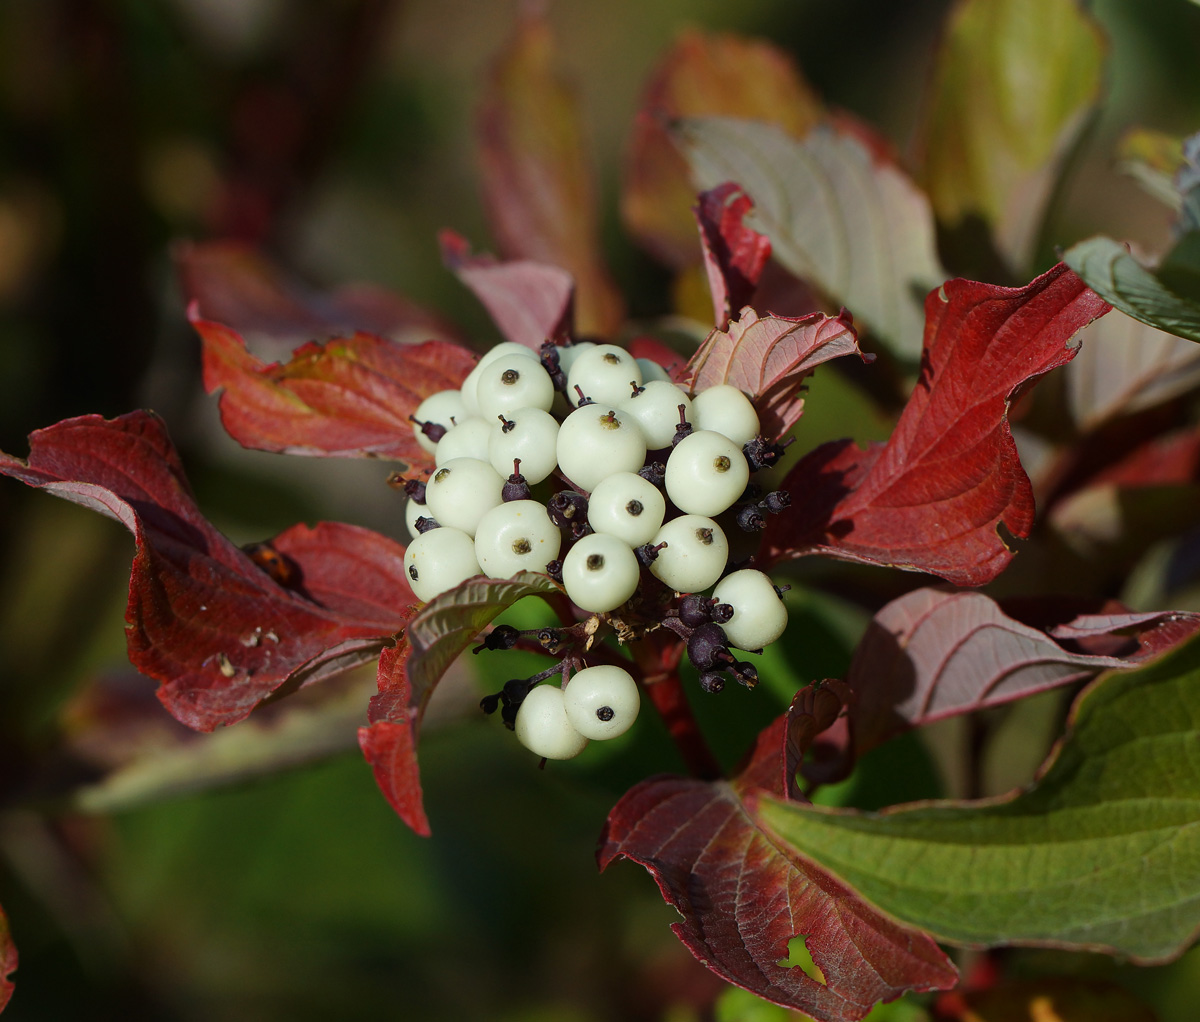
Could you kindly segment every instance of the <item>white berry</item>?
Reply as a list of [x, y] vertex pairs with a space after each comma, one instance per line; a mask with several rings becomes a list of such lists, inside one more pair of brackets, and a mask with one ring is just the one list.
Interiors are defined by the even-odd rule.
[[405, 555], [405, 572], [414, 594], [419, 600], [427, 602], [441, 593], [453, 588], [465, 580], [481, 573], [475, 554], [475, 545], [472, 538], [458, 529], [442, 527], [430, 530], [416, 537], [407, 548]]
[[628, 671], [614, 665], [601, 665], [584, 669], [572, 676], [564, 691], [564, 704], [567, 717], [574, 728], [588, 739], [601, 740], [615, 737], [627, 731], [636, 720], [640, 706], [640, 697], [636, 683]]
[[480, 374], [495, 359], [508, 355], [516, 355], [529, 358], [540, 362], [539, 356], [531, 349], [515, 342], [503, 342], [490, 349], [482, 355], [479, 361], [464, 380], [460, 388], [464, 402], [471, 414], [480, 414], [476, 388]]
[[650, 571], [666, 585], [679, 592], [700, 592], [713, 585], [723, 574], [728, 557], [728, 543], [723, 531], [711, 518], [694, 515], [685, 515], [665, 523], [652, 540], [652, 545], [667, 544], [650, 564]]
[[493, 360], [482, 370], [476, 385], [476, 395], [481, 417], [495, 422], [496, 416], [526, 408], [538, 408], [547, 412], [553, 403], [555, 391], [551, 378], [539, 361], [514, 354], [509, 354]]
[[473, 536], [479, 522], [488, 511], [501, 503], [504, 480], [488, 462], [470, 458], [458, 458], [447, 462], [435, 471], [426, 484], [426, 503], [434, 518], [441, 526], [458, 529]]
[[729, 574], [716, 585], [712, 594], [719, 602], [733, 606], [733, 616], [721, 625], [731, 645], [744, 650], [760, 650], [780, 638], [786, 629], [788, 618], [787, 610], [769, 577], [762, 572], [752, 569], [742, 569]]
[[595, 532], [577, 541], [564, 558], [562, 573], [564, 586], [570, 599], [581, 608], [592, 613], [602, 613], [611, 611], [627, 601], [636, 591], [639, 580], [639, 563], [631, 547], [616, 537]]
[[685, 512], [712, 517], [728, 509], [745, 490], [749, 479], [749, 467], [740, 446], [723, 434], [708, 430], [700, 430], [690, 434], [672, 449], [666, 464], [665, 485], [667, 494], [675, 505]]
[[662, 524], [666, 508], [665, 498], [659, 489], [643, 477], [633, 472], [620, 472], [609, 476], [600, 482], [592, 492], [588, 502], [588, 521], [595, 532], [616, 536], [632, 548], [640, 546], [652, 539]]
[[617, 405], [631, 395], [632, 385], [640, 385], [642, 381], [642, 372], [635, 359], [625, 349], [609, 344], [600, 344], [576, 357], [567, 376], [567, 394], [573, 402], [578, 402], [578, 394], [574, 387], [579, 386], [585, 396], [602, 405]]
[[413, 430], [418, 443], [427, 453], [433, 453], [438, 443], [431, 439], [423, 432], [420, 424], [431, 423], [442, 426], [447, 431], [453, 427], [456, 421], [464, 421], [469, 415], [460, 391], [456, 389], [437, 392], [423, 400], [418, 406], [413, 415]]
[[642, 371], [643, 383], [647, 384], [652, 381], [674, 382], [669, 373], [663, 366], [651, 359], [645, 358], [637, 358], [636, 362]]
[[731, 385], [721, 384], [702, 390], [693, 396], [691, 423], [696, 430], [711, 430], [725, 435], [741, 447], [759, 435], [760, 426], [757, 414], [751, 402], [741, 391]]
[[519, 742], [535, 754], [546, 759], [563, 760], [573, 758], [586, 747], [588, 740], [572, 726], [565, 711], [563, 690], [552, 685], [541, 684], [531, 689], [519, 706], [514, 723], [514, 731]]
[[549, 476], [557, 466], [556, 445], [559, 423], [549, 412], [535, 408], [526, 408], [506, 414], [503, 419], [497, 418], [490, 428], [488, 447], [488, 459], [495, 470], [506, 478], [512, 471], [514, 458], [520, 458], [520, 473], [530, 485], [535, 485]]
[[465, 457], [488, 461], [488, 444], [490, 436], [490, 424], [480, 417], [469, 417], [450, 428], [437, 445], [435, 452], [435, 465], [440, 467], [450, 460]]
[[479, 522], [475, 536], [475, 553], [483, 573], [493, 578], [509, 578], [523, 570], [543, 572], [549, 562], [558, 557], [561, 541], [561, 533], [551, 520], [545, 506], [535, 500], [516, 500], [503, 503], [489, 510]]
[[645, 435], [650, 451], [670, 447], [680, 422], [680, 406], [682, 405], [685, 420], [690, 421], [691, 400], [684, 391], [669, 381], [653, 380], [636, 392], [628, 394], [618, 406], [634, 418]]
[[559, 366], [564, 374], [569, 374], [572, 366], [579, 356], [596, 347], [595, 342], [581, 341], [571, 345], [555, 347], [559, 360]]
[[627, 413], [600, 405], [590, 404], [574, 410], [562, 423], [556, 439], [556, 457], [562, 472], [580, 489], [590, 492], [601, 480], [614, 473], [626, 471], [635, 472], [644, 465], [647, 447], [645, 437], [636, 423]]
[[417, 528], [417, 518], [424, 517], [432, 519], [433, 515], [426, 504], [421, 504], [411, 498], [406, 501], [405, 508], [405, 523], [411, 537], [415, 538], [421, 534]]

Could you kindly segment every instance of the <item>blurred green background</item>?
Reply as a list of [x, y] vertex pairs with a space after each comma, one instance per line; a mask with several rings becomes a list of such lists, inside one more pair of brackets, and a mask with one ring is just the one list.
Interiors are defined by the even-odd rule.
[[[413, 837], [380, 798], [353, 741], [373, 678], [349, 677], [317, 743], [320, 762], [237, 786], [114, 812], [48, 814], [41, 800], [74, 779], [44, 774], [64, 733], [63, 705], [101, 677], [142, 696], [151, 684], [125, 675], [122, 618], [132, 542], [117, 525], [8, 481], [0, 485], [0, 797], [0, 895], [22, 955], [9, 1016], [15, 1020], [306, 1020], [310, 1019], [689, 1020], [712, 1018], [719, 986], [668, 932], [675, 917], [641, 869], [623, 863], [599, 877], [592, 855], [607, 809], [637, 779], [680, 766], [658, 723], [648, 720], [625, 740], [544, 772], [473, 704], [518, 668], [481, 656], [477, 679], [461, 671], [438, 690], [420, 753], [433, 839]], [[402, 292], [488, 344], [495, 330], [439, 259], [434, 234], [444, 226], [490, 246], [477, 180], [473, 121], [489, 62], [511, 33], [516, 3], [440, 0], [7, 0], [0, 4], [0, 449], [23, 456], [28, 432], [71, 415], [152, 407], [165, 418], [207, 514], [238, 543], [264, 538], [298, 520], [344, 519], [402, 537], [402, 523], [380, 464], [285, 458], [242, 450], [225, 436], [199, 381], [199, 345], [186, 324], [168, 253], [173, 239], [241, 236], [316, 285], [366, 279]], [[821, 96], [870, 120], [906, 151], [947, 2], [768, 0], [585, 4], [550, 5], [563, 70], [576, 80], [600, 192], [604, 252], [637, 317], [671, 312], [669, 277], [623, 237], [616, 212], [622, 152], [641, 88], [656, 58], [686, 25], [760, 35], [792, 53]], [[1050, 235], [1063, 246], [1097, 231], [1161, 247], [1169, 214], [1113, 169], [1115, 139], [1134, 123], [1183, 135], [1200, 124], [1200, 7], [1185, 0], [1105, 0], [1092, 6], [1111, 38], [1108, 100], [1068, 170]], [[729, 764], [806, 679], [841, 674], [866, 613], [799, 584], [790, 596], [794, 624], [755, 693], [731, 692], [699, 712], [722, 723], [719, 753]], [[880, 749], [835, 797], [865, 807], [962, 791], [949, 754], [965, 737], [954, 723], [941, 729], [933, 755], [915, 738]], [[1170, 1022], [1192, 1020], [1200, 993], [1200, 955], [1160, 969], [1115, 968], [1107, 959], [1025, 952], [1011, 954], [1014, 972], [1116, 976]], [[1052, 694], [1030, 710], [997, 712], [995, 726], [1035, 736], [1032, 755], [998, 759], [989, 791], [1027, 780], [1051, 739], [1063, 698]], [[852, 389], [833, 375], [816, 380], [809, 403], [811, 436], [865, 435], [872, 427]], [[727, 996], [719, 1018], [777, 1018]], [[913, 1005], [889, 1017], [926, 1017]]]

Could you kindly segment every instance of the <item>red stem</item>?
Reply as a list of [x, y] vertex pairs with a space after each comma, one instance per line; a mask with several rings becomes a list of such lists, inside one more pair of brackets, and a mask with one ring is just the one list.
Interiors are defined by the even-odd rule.
[[648, 637], [632, 644], [634, 655], [642, 673], [642, 687], [662, 718], [691, 775], [700, 780], [713, 780], [722, 776], [722, 770], [701, 731], [688, 702], [677, 667], [683, 652], [683, 644], [673, 639], [667, 644]]

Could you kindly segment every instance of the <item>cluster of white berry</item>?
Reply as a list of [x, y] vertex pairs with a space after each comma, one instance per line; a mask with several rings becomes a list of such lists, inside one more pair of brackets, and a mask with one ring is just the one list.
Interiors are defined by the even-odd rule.
[[[426, 398], [413, 417], [417, 440], [436, 460], [428, 481], [407, 480], [407, 524], [414, 538], [406, 553], [406, 568], [415, 596], [426, 601], [476, 575], [507, 579], [522, 570], [547, 572], [560, 581], [576, 606], [593, 614], [611, 613], [631, 601], [648, 572], [666, 593], [698, 594], [716, 585], [712, 598], [692, 602], [690, 620], [681, 626], [686, 637], [701, 625], [720, 630], [689, 653], [709, 691], [721, 687], [713, 672], [732, 669], [738, 679], [753, 684], [753, 667], [739, 674], [726, 646], [758, 651], [782, 635], [788, 618], [778, 591], [763, 573], [746, 568], [726, 574], [730, 543], [716, 518], [727, 513], [746, 531], [764, 527], [764, 515], [788, 506], [785, 492], [760, 496], [749, 482], [752, 471], [776, 461], [782, 448], [760, 437], [757, 413], [744, 393], [721, 384], [689, 396], [658, 364], [613, 345], [581, 342], [566, 346], [544, 345], [541, 353], [507, 342], [486, 353], [459, 388]], [[589, 738], [613, 737], [627, 729], [638, 711], [637, 687], [627, 671], [607, 665], [580, 670], [563, 689], [537, 685], [513, 698], [515, 731], [523, 744], [549, 759], [576, 755]], [[539, 502], [531, 490], [556, 473], [572, 485]]]

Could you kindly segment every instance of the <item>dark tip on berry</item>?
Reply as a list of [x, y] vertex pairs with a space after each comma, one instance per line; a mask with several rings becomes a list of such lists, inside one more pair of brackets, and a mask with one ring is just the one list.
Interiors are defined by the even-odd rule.
[[409, 421], [420, 427], [421, 432], [431, 441], [435, 443], [440, 441], [447, 431], [445, 427], [438, 423], [430, 421], [421, 422], [414, 417], [411, 413], [408, 417]]
[[717, 603], [711, 608], [712, 620], [719, 624], [724, 624], [731, 620], [734, 613], [734, 609], [732, 605], [725, 603]]
[[706, 527], [700, 527], [695, 530], [695, 535], [698, 542], [705, 546], [713, 544], [713, 529]]
[[593, 404], [595, 403], [591, 398], [585, 395], [580, 385], [576, 384], [574, 388], [578, 396], [577, 407], [582, 407]]
[[639, 501], [635, 499], [627, 502], [625, 509], [628, 514], [633, 517], [640, 516], [644, 510], [643, 504]]
[[621, 358], [615, 353], [610, 351], [603, 354], [602, 358], [607, 364], [614, 365], [620, 364]]
[[598, 571], [603, 569], [605, 565], [605, 557], [601, 554], [595, 553], [588, 556], [585, 563], [588, 571]]
[[502, 501], [507, 502], [517, 500], [526, 500], [531, 498], [532, 492], [525, 478], [519, 473], [520, 458], [514, 458], [514, 471], [507, 479], [502, 488]]
[[587, 500], [582, 494], [571, 490], [564, 490], [554, 494], [547, 503], [547, 511], [553, 523], [561, 528], [565, 528], [577, 519], [581, 521], [586, 521], [588, 505]]
[[432, 481], [435, 483], [440, 483], [451, 474], [451, 469], [444, 467], [438, 470], [434, 475]]
[[[405, 479], [401, 478], [399, 482], [409, 499], [418, 504], [424, 505], [426, 502], [426, 485], [423, 481], [416, 479]], [[389, 484], [396, 485], [389, 476]]]
[[736, 513], [736, 522], [740, 529], [747, 532], [760, 531], [766, 527], [766, 517], [756, 504], [747, 504], [739, 508]]
[[753, 664], [742, 661], [734, 661], [730, 669], [739, 683], [748, 688], [754, 688], [758, 683], [758, 673], [756, 668]]
[[515, 420], [509, 420], [504, 417], [502, 413], [496, 416], [502, 424], [502, 432], [506, 434], [512, 430], [516, 425]]
[[413, 564], [408, 566], [408, 573], [411, 580], [415, 581], [419, 581], [419, 574], [415, 564]]
[[630, 383], [632, 391], [631, 398], [634, 398], [641, 394], [645, 389], [645, 387], [640, 385], [635, 381], [630, 380]]
[[518, 370], [509, 368], [502, 373], [500, 379], [503, 384], [509, 386], [515, 385], [520, 379], [520, 374]]
[[643, 567], [649, 567], [657, 557], [660, 550], [666, 548], [668, 544], [664, 541], [656, 545], [652, 545], [647, 543], [635, 548], [634, 552]]
[[419, 535], [427, 532], [440, 527], [439, 523], [430, 516], [420, 516], [415, 520], [414, 525]]
[[768, 512], [774, 514], [780, 513], [791, 505], [791, 497], [789, 492], [784, 490], [777, 490], [767, 494], [764, 499], [760, 502], [759, 506]]
[[513, 648], [521, 633], [513, 626], [505, 624], [495, 626], [484, 638], [482, 643], [471, 650], [476, 655], [485, 649], [492, 650], [507, 650]]
[[489, 715], [495, 713], [499, 706], [500, 700], [500, 694], [496, 693], [483, 697], [480, 701], [480, 707], [483, 712]]
[[693, 432], [692, 424], [687, 420], [686, 415], [687, 410], [684, 404], [678, 404], [679, 422], [671, 442], [671, 446], [674, 447]]
[[563, 584], [563, 563], [561, 559], [554, 559], [546, 564], [545, 573], [553, 580], [559, 584]]
[[711, 620], [712, 603], [710, 598], [697, 594], [689, 594], [680, 601], [678, 613], [681, 621], [689, 627], [694, 628]]
[[637, 474], [651, 483], [658, 488], [662, 489], [665, 483], [665, 464], [661, 462], [656, 461], [645, 465], [639, 470]]
[[699, 684], [703, 691], [712, 694], [722, 691], [724, 687], [724, 678], [720, 672], [710, 671], [701, 674], [699, 678]]
[[782, 586], [773, 585], [773, 589], [781, 600], [785, 592], [789, 591], [792, 587], [789, 583]]
[[699, 671], [711, 671], [717, 664], [731, 659], [728, 649], [726, 635], [720, 626], [712, 622], [707, 622], [696, 627], [687, 642], [687, 652], [689, 659]]
[[611, 721], [615, 715], [614, 709], [606, 705], [596, 709], [596, 716], [600, 721], [605, 722]]

